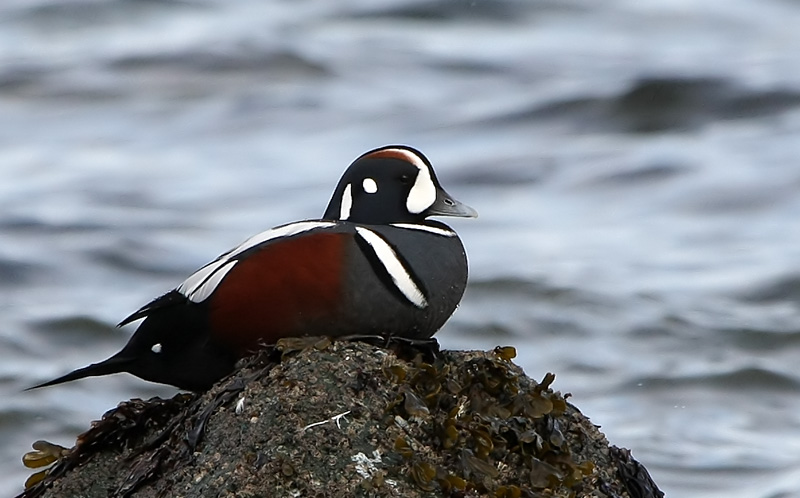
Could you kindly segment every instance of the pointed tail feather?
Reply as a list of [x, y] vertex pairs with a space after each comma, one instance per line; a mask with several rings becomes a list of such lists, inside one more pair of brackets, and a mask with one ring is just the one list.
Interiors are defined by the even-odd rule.
[[88, 377], [105, 375], [127, 371], [127, 367], [132, 363], [132, 359], [113, 356], [104, 361], [86, 366], [75, 370], [67, 374], [52, 380], [24, 389], [27, 391], [44, 387], [55, 385], [80, 379]]

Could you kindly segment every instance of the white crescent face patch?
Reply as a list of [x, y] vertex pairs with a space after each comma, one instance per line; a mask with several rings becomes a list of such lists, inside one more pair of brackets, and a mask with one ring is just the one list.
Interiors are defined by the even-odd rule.
[[419, 156], [408, 150], [402, 149], [387, 149], [386, 152], [391, 152], [400, 156], [405, 160], [418, 168], [418, 174], [406, 200], [406, 207], [409, 213], [416, 214], [421, 213], [430, 207], [436, 201], [436, 187], [432, 179], [430, 168]]
[[409, 192], [406, 204], [407, 209], [410, 213], [415, 214], [421, 213], [430, 207], [436, 201], [436, 188], [433, 182], [428, 167], [423, 164], [420, 168], [414, 184]]
[[190, 276], [181, 284], [177, 287], [177, 291], [195, 303], [199, 303], [211, 296], [228, 272], [238, 263], [237, 256], [246, 251], [269, 241], [295, 235], [315, 229], [329, 228], [336, 226], [336, 222], [316, 221], [306, 221], [293, 223], [262, 232], [250, 238], [232, 250], [222, 255], [214, 261], [201, 268]]

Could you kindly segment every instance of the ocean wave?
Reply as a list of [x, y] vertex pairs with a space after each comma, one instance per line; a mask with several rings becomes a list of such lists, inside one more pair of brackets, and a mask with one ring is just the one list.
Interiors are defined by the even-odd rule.
[[800, 387], [800, 377], [783, 373], [764, 368], [752, 366], [746, 366], [729, 370], [699, 374], [690, 374], [670, 377], [662, 376], [639, 377], [626, 382], [623, 387], [629, 389], [644, 388], [650, 391], [655, 390], [686, 390], [690, 389], [703, 390], [708, 389], [739, 392], [744, 391], [767, 391], [796, 392]]

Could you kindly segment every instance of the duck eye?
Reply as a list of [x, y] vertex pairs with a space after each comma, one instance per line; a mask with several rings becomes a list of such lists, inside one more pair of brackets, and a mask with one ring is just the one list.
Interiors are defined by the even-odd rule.
[[399, 179], [402, 184], [410, 184], [412, 180], [411, 175], [409, 174], [402, 174]]

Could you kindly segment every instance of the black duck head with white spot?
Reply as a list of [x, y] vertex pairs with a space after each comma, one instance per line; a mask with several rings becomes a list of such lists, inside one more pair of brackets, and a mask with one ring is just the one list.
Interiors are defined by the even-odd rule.
[[418, 223], [431, 216], [477, 217], [476, 211], [453, 198], [442, 188], [428, 159], [416, 149], [402, 145], [389, 145], [369, 151], [357, 158], [344, 173], [337, 186], [323, 217], [327, 220], [339, 220], [365, 224]]

